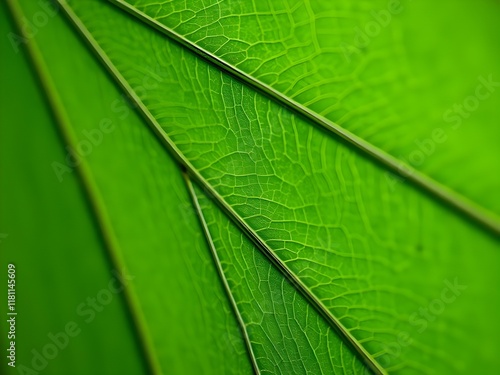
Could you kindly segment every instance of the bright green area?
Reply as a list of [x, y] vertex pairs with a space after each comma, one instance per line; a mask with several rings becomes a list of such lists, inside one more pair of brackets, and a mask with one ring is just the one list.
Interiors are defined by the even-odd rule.
[[363, 374], [364, 366], [337, 334], [297, 290], [269, 261], [199, 188], [195, 186], [194, 193], [200, 206], [203, 219], [207, 227], [214, 254], [236, 304], [245, 326], [261, 374]]
[[[73, 9], [129, 85], [134, 88], [145, 108], [167, 135], [177, 155], [207, 188], [253, 236], [265, 244], [265, 251], [300, 280], [299, 287], [314, 296], [316, 304], [323, 304], [331, 312], [330, 323], [337, 321], [384, 367], [394, 373], [492, 373], [500, 364], [494, 349], [500, 344], [500, 326], [496, 320], [500, 306], [500, 296], [494, 291], [500, 280], [497, 270], [500, 260], [497, 239], [413, 187], [402, 183], [393, 189], [387, 180], [387, 171], [332, 135], [295, 116], [275, 103], [214, 68], [160, 34], [96, 0], [70, 3]], [[163, 80], [146, 91], [138, 89], [144, 75], [158, 68]], [[465, 290], [457, 288], [454, 284], [467, 286]]]
[[375, 0], [367, 2], [352, 0], [287, 0], [283, 1], [265, 0], [242, 1], [224, 0], [111, 0], [116, 3], [126, 3], [228, 63], [341, 126], [497, 214], [500, 214], [498, 191], [500, 187], [500, 174], [493, 171], [498, 170], [500, 129], [497, 125], [500, 114], [500, 34], [498, 18], [500, 3], [494, 0], [466, 1], [403, 0], [399, 1]]
[[[143, 374], [144, 367], [127, 314], [127, 310], [121, 294], [114, 294], [113, 299], [98, 312], [87, 304], [87, 297], [96, 297], [113, 279], [112, 268], [78, 179], [75, 173], [68, 174], [63, 182], [59, 182], [51, 167], [53, 161], [64, 160], [66, 151], [32, 72], [22, 51], [17, 54], [6, 36], [16, 32], [7, 16], [6, 6], [2, 4], [0, 8], [1, 59], [0, 118], [0, 231], [0, 247], [1, 321], [0, 325], [2, 353], [1, 360], [2, 374], [49, 374], [53, 375], [124, 374]], [[13, 263], [16, 268], [16, 369], [7, 366], [7, 299], [7, 263]], [[50, 334], [57, 336], [61, 346], [55, 353]], [[65, 332], [68, 324], [72, 336], [63, 338], [61, 332]], [[43, 360], [40, 355], [46, 355], [49, 359]], [[83, 311], [94, 311], [92, 316]]]
[[[224, 290], [220, 281], [179, 169], [138, 115], [126, 102], [121, 93], [69, 25], [59, 16], [53, 18], [37, 35], [36, 40], [49, 74], [68, 119], [67, 126], [77, 140], [73, 147], [90, 171], [95, 196], [99, 197], [100, 209], [108, 219], [109, 225], [102, 230], [116, 239], [118, 257], [133, 278], [129, 285], [136, 299], [135, 311], [144, 318], [143, 330], [151, 339], [152, 345], [148, 349], [158, 362], [162, 374], [240, 374], [251, 373], [250, 362]], [[137, 83], [149, 87], [159, 83], [152, 66], [150, 71], [144, 71]], [[23, 0], [19, 2], [27, 14], [35, 14], [40, 6], [33, 1]], [[122, 374], [137, 374], [137, 370], [124, 368]], [[72, 176], [68, 173], [62, 173], [63, 185]], [[123, 352], [114, 359], [126, 363]], [[73, 365], [67, 364], [65, 373], [73, 373]], [[96, 374], [113, 372], [97, 370]], [[62, 157], [53, 159], [65, 163]], [[48, 164], [51, 177], [55, 177]]]

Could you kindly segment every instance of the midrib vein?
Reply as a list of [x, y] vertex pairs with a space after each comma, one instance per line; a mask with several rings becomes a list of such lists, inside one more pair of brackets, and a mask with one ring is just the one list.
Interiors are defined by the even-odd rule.
[[245, 324], [225, 275], [221, 264], [215, 244], [213, 242], [212, 237], [204, 216], [202, 208], [200, 206], [197, 194], [188, 175], [183, 172], [184, 179], [192, 200], [192, 204], [194, 205], [199, 221], [203, 229], [208, 246], [222, 284], [234, 313], [243, 337], [247, 351], [254, 373], [259, 375], [260, 371], [258, 365]]
[[124, 0], [108, 0], [144, 22], [197, 55], [201, 58], [241, 81], [253, 89], [271, 98], [295, 113], [307, 119], [314, 124], [326, 129], [340, 137], [347, 142], [390, 170], [394, 174], [400, 176], [429, 193], [436, 198], [457, 210], [472, 220], [496, 235], [500, 235], [500, 218], [494, 213], [461, 194], [453, 190], [401, 160], [395, 157], [345, 129], [339, 125], [322, 116], [247, 73], [230, 64], [193, 42], [141, 11]]
[[[55, 85], [52, 79], [42, 54], [34, 38], [25, 35], [22, 25], [22, 20], [26, 18], [22, 9], [17, 0], [7, 0], [6, 3], [18, 31], [26, 39], [25, 46], [29, 63], [32, 67], [45, 94], [45, 99], [54, 118], [58, 132], [65, 143], [75, 149], [78, 142], [71, 126], [71, 122]], [[85, 197], [90, 207], [91, 215], [100, 234], [109, 259], [114, 269], [122, 276], [128, 270], [121, 256], [120, 245], [115, 235], [104, 204], [94, 180], [90, 169], [84, 159], [75, 168], [77, 172], [78, 179]], [[138, 341], [138, 345], [148, 374], [158, 375], [162, 374], [146, 325], [136, 294], [128, 284], [123, 283], [123, 294], [128, 315], [131, 320], [134, 334]]]
[[370, 370], [378, 375], [386, 374], [386, 372], [380, 365], [352, 335], [328, 309], [290, 269], [276, 255], [260, 236], [252, 229], [208, 182], [182, 153], [156, 120], [152, 114], [113, 63], [106, 53], [70, 6], [63, 0], [57, 0], [70, 20], [101, 62], [118, 84], [128, 95], [138, 108], [140, 113], [163, 145], [181, 165], [185, 167], [189, 175], [211, 194], [219, 206], [238, 227], [242, 230], [258, 249], [264, 253], [267, 257], [325, 319], [329, 323]]

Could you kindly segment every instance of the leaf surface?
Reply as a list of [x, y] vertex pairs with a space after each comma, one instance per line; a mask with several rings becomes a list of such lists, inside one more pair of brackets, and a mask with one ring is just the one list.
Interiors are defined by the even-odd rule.
[[417, 181], [433, 192], [447, 197], [454, 192], [460, 194], [452, 199], [465, 202], [469, 199], [495, 214], [493, 219], [499, 224], [500, 203], [495, 194], [500, 187], [500, 177], [491, 175], [500, 156], [496, 143], [500, 136], [500, 131], [491, 119], [499, 117], [498, 94], [500, 70], [496, 62], [500, 55], [499, 27], [496, 16], [500, 9], [497, 1], [487, 0], [471, 3], [449, 0], [436, 3], [430, 0], [393, 2], [381, 0], [367, 2], [351, 1], [248, 1], [243, 3], [227, 0], [189, 1], [111, 0], [149, 24], [243, 79], [310, 117], [317, 123], [346, 136], [350, 141], [389, 164], [396, 175], [390, 175], [391, 184], [397, 184], [401, 177]]
[[[73, 136], [64, 148], [74, 150], [79, 155], [80, 167], [86, 168], [88, 181], [86, 187], [97, 203], [97, 208], [106, 221], [104, 228], [107, 236], [113, 238], [115, 262], [127, 270], [132, 297], [133, 314], [141, 334], [136, 344], [143, 345], [142, 353], [146, 355], [148, 363], [143, 368], [144, 373], [206, 373], [243, 374], [252, 372], [238, 327], [215, 269], [181, 174], [171, 157], [165, 153], [160, 144], [99, 65], [64, 19], [59, 16], [53, 18], [31, 41], [40, 52], [39, 68], [52, 90], [46, 93], [55, 97], [56, 109], [63, 121], [61, 126]], [[125, 343], [118, 334], [102, 345], [117, 346], [118, 354], [110, 357], [100, 368], [107, 373], [114, 373], [122, 360], [124, 374], [138, 374], [141, 370], [130, 365]], [[26, 0], [20, 0], [19, 4], [29, 19], [40, 10], [39, 4]], [[81, 270], [90, 275], [102, 273], [97, 264], [88, 264]], [[67, 363], [65, 367], [50, 373], [67, 374], [72, 365]], [[90, 142], [91, 151], [79, 153], [85, 142]], [[49, 169], [51, 178], [57, 184], [57, 176]], [[72, 173], [62, 175], [64, 184]], [[63, 156], [55, 160], [66, 164]], [[99, 284], [108, 285], [95, 277]], [[111, 362], [109, 370], [103, 365]], [[85, 374], [92, 372], [84, 367]], [[136, 348], [134, 354], [141, 354]]]
[[[392, 192], [386, 180], [386, 169], [335, 135], [313, 126], [306, 120], [202, 60], [196, 55], [145, 26], [139, 24], [97, 1], [72, 2], [68, 8], [73, 20], [112, 73], [138, 104], [140, 109], [161, 140], [204, 188], [208, 190], [230, 216], [287, 277], [297, 281], [296, 286], [358, 352], [368, 365], [373, 362], [392, 372], [417, 373], [469, 372], [473, 369], [488, 372], [495, 367], [497, 359], [493, 351], [481, 350], [467, 336], [473, 330], [486, 348], [494, 348], [498, 342], [498, 326], [489, 324], [496, 310], [488, 310], [487, 305], [499, 306], [497, 297], [485, 292], [498, 281], [495, 270], [499, 257], [496, 238], [413, 185], [401, 183]], [[454, 303], [432, 310], [440, 313], [424, 320], [419, 313], [452, 289], [454, 284], [467, 286], [467, 291], [455, 296]], [[160, 84], [146, 91], [137, 89], [144, 71], [155, 72], [165, 78]], [[411, 344], [401, 346], [401, 336], [411, 337]], [[401, 349], [392, 351], [395, 344]]]
[[[131, 350], [129, 338], [134, 331], [142, 359], [132, 356], [122, 363], [131, 373], [249, 373], [253, 371], [267, 373], [400, 373], [405, 374], [494, 373], [499, 364], [495, 349], [500, 343], [500, 325], [496, 323], [500, 302], [494, 287], [500, 280], [497, 270], [500, 261], [495, 221], [481, 220], [483, 213], [454, 190], [495, 211], [495, 178], [476, 177], [478, 162], [493, 168], [496, 158], [484, 162], [496, 133], [486, 120], [496, 115], [494, 105], [485, 101], [474, 114], [485, 130], [457, 134], [458, 144], [450, 138], [421, 169], [446, 186], [442, 196], [430, 188], [435, 180], [413, 183], [427, 174], [393, 184], [394, 167], [367, 149], [393, 151], [389, 145], [399, 144], [406, 153], [410, 138], [424, 136], [438, 124], [430, 121], [412, 133], [410, 122], [440, 115], [451, 92], [465, 94], [466, 81], [442, 73], [451, 61], [439, 57], [433, 73], [420, 59], [427, 45], [434, 52], [433, 38], [419, 36], [408, 52], [397, 49], [409, 43], [400, 39], [428, 9], [426, 1], [401, 16], [401, 28], [387, 29], [346, 66], [325, 58], [323, 43], [342, 42], [341, 29], [351, 36], [354, 23], [371, 21], [366, 3], [339, 2], [320, 11], [322, 4], [276, 2], [197, 4], [134, 2], [158, 19], [180, 16], [176, 40], [153, 19], [146, 25], [105, 0], [59, 1], [82, 39], [58, 15], [28, 38], [28, 47], [65, 140], [65, 149], [77, 150], [82, 184], [113, 265], [135, 276], [123, 295], [132, 324], [127, 330], [119, 324], [124, 356]], [[263, 40], [258, 47], [241, 48], [250, 54], [230, 60], [218, 35], [232, 39], [237, 32], [241, 41]], [[455, 165], [481, 143], [482, 149], [464, 165], [464, 174], [472, 183], [457, 183], [456, 169], [440, 167]], [[340, 128], [318, 127], [318, 113], [361, 136], [351, 139]], [[15, 1], [31, 20], [39, 12], [40, 2]], [[341, 26], [322, 38], [321, 18], [330, 21], [333, 13]], [[477, 7], [489, 28], [491, 2], [484, 0]], [[455, 65], [464, 72], [474, 72], [475, 62], [466, 60]], [[447, 4], [430, 16], [430, 35]], [[471, 50], [480, 55], [492, 43], [486, 38]], [[448, 78], [434, 94], [428, 85], [438, 77]], [[339, 83], [337, 67], [355, 70]], [[75, 214], [88, 227], [88, 216], [75, 204]], [[61, 373], [70, 366], [66, 356], [59, 358]], [[466, 133], [473, 148], [459, 150]], [[408, 105], [422, 94], [422, 108]], [[114, 81], [122, 88], [135, 107], [130, 107]], [[190, 175], [187, 189], [180, 170]], [[109, 274], [90, 265], [102, 278]], [[28, 23], [17, 11], [17, 22]], [[85, 343], [79, 350], [92, 353]], [[470, 40], [476, 40], [481, 31], [475, 31]], [[316, 48], [312, 60], [308, 45]], [[90, 236], [82, 244], [94, 245]], [[194, 6], [195, 16], [184, 9]], [[328, 72], [334, 81], [322, 80]], [[423, 85], [412, 90], [412, 81]], [[267, 43], [277, 35], [283, 40]], [[431, 164], [438, 174], [425, 169]], [[287, 32], [286, 19], [293, 21]], [[239, 51], [230, 40], [231, 51]], [[63, 175], [68, 179], [77, 169]]]
[[259, 373], [264, 374], [363, 374], [364, 365], [321, 316], [296, 289], [269, 261], [236, 226], [224, 214], [207, 196], [200, 187], [194, 186], [188, 181], [211, 247], [214, 259], [230, 294], [233, 299], [237, 313], [241, 316], [242, 323], [251, 345]]
[[[2, 60], [0, 96], [2, 107], [0, 119], [0, 254], [2, 295], [0, 332], [3, 352], [0, 362], [3, 375], [34, 373], [33, 361], [37, 364], [40, 373], [67, 374], [70, 367], [72, 375], [86, 375], [93, 373], [131, 372], [135, 374], [143, 374], [144, 365], [134, 331], [131, 327], [126, 305], [122, 295], [116, 295], [106, 308], [89, 321], [90, 315], [80, 313], [81, 306], [86, 304], [89, 297], [94, 297], [114, 279], [113, 267], [105, 253], [105, 243], [93, 217], [76, 173], [69, 174], [61, 185], [50, 167], [54, 161], [63, 160], [66, 152], [54, 124], [34, 75], [30, 69], [21, 50], [16, 54], [7, 37], [18, 33], [8, 16], [6, 6], [3, 2], [0, 6], [0, 23]], [[15, 288], [16, 292], [16, 326], [15, 337], [8, 337], [10, 325], [7, 321], [7, 266], [12, 263], [16, 268]], [[8, 365], [10, 341], [16, 341], [16, 369]], [[56, 348], [56, 357], [52, 348], [54, 335], [65, 346]], [[44, 363], [40, 355], [45, 352], [49, 353], [50, 360]], [[64, 340], [68, 328], [73, 335]]]

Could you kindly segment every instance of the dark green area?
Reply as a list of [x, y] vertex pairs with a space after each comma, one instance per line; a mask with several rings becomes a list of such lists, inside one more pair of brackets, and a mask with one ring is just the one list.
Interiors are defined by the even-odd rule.
[[[0, 240], [0, 280], [2, 300], [0, 304], [1, 324], [2, 374], [19, 374], [5, 364], [7, 289], [7, 264], [12, 263], [16, 266], [16, 368], [22, 365], [32, 368], [33, 350], [53, 356], [49, 334], [58, 336], [63, 348], [57, 350], [57, 354], [44, 365], [43, 360], [37, 359], [42, 374], [66, 375], [113, 374], [143, 374], [143, 365], [121, 295], [113, 294], [113, 300], [99, 312], [87, 306], [77, 310], [80, 305], [106, 288], [113, 277], [103, 244], [75, 172], [68, 174], [63, 182], [59, 182], [51, 166], [54, 161], [64, 162], [65, 150], [55, 124], [23, 52], [16, 53], [7, 38], [13, 29], [3, 3], [0, 9], [1, 60], [0, 113], [0, 233], [4, 234]], [[64, 340], [58, 333], [65, 331], [67, 323], [74, 336]]]

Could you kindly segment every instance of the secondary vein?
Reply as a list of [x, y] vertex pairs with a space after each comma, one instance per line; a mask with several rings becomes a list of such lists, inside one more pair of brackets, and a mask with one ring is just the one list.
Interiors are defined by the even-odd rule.
[[194, 206], [201, 225], [203, 229], [208, 246], [221, 281], [239, 325], [252, 366], [255, 374], [259, 374], [260, 373], [257, 361], [251, 345], [251, 341], [248, 334], [247, 329], [232, 293], [226, 278], [214, 243], [204, 216], [198, 200], [198, 198], [191, 181], [188, 175], [185, 172], [183, 175]]
[[380, 365], [352, 335], [328, 309], [308, 288], [301, 280], [296, 277], [286, 265], [260, 237], [234, 210], [207, 181], [191, 163], [185, 157], [168, 135], [162, 128], [155, 118], [114, 64], [106, 53], [70, 6], [63, 0], [58, 0], [64, 12], [86, 41], [103, 65], [136, 105], [144, 119], [149, 125], [160, 141], [175, 158], [187, 169], [187, 173], [210, 193], [221, 208], [248, 237], [271, 261], [283, 274], [326, 320], [347, 343], [371, 371], [378, 375], [386, 374], [386, 372]]

